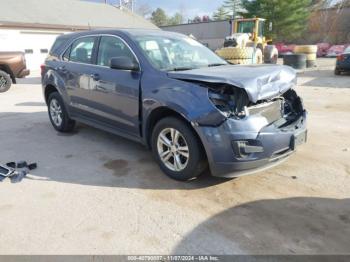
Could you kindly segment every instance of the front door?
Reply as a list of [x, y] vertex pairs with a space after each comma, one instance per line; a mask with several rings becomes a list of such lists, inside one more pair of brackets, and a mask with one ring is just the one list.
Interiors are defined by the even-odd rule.
[[98, 114], [101, 120], [110, 125], [114, 126], [121, 131], [133, 136], [140, 136], [139, 121], [139, 105], [140, 85], [141, 71], [116, 70], [110, 68], [110, 62], [112, 58], [121, 57], [125, 56], [137, 61], [137, 59], [126, 42], [122, 39], [116, 36], [101, 36], [98, 49], [95, 69], [92, 78], [94, 88], [93, 95], [94, 109], [96, 114]]

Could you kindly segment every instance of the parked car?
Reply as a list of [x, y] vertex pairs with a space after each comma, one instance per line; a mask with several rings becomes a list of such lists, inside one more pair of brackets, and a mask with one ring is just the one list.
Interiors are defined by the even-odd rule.
[[337, 56], [337, 58], [335, 70], [335, 75], [339, 75], [343, 72], [350, 72], [350, 46], [349, 46], [344, 50], [343, 54]]
[[327, 53], [326, 57], [336, 57], [344, 52], [347, 46], [348, 45], [335, 45], [331, 46], [327, 51]]
[[277, 49], [279, 54], [279, 57], [284, 57], [282, 56], [287, 55], [294, 54], [294, 49], [296, 45], [291, 44], [287, 45], [283, 43], [277, 43], [276, 46]]
[[164, 172], [172, 178], [180, 180], [190, 180], [200, 175], [208, 166], [214, 176], [233, 177], [253, 172], [276, 165], [295, 152], [296, 147], [306, 141], [306, 113], [301, 99], [293, 88], [296, 83], [296, 74], [292, 68], [280, 65], [241, 66], [229, 64], [194, 39], [181, 34], [156, 30], [102, 30], [78, 33], [58, 37], [42, 69], [42, 85], [51, 123], [56, 130], [62, 132], [72, 131], [77, 120], [93, 126], [142, 143], [151, 149], [156, 160]]
[[327, 53], [331, 46], [331, 44], [327, 43], [317, 43], [317, 57], [323, 57], [327, 55]]
[[26, 67], [26, 62], [25, 57], [23, 52], [0, 52], [0, 93], [8, 91], [12, 84], [12, 83], [16, 83], [16, 78], [22, 78], [30, 74], [30, 72]]

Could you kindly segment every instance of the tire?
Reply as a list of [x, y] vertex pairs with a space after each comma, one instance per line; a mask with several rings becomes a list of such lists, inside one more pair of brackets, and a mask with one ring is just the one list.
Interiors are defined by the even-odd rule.
[[306, 54], [306, 60], [309, 61], [314, 61], [318, 58], [317, 57], [316, 53], [311, 53], [313, 54]]
[[317, 53], [317, 49], [318, 49], [317, 45], [297, 45], [296, 47], [295, 45], [294, 52], [297, 53], [301, 53], [310, 54]]
[[232, 60], [227, 60], [228, 62], [232, 64], [239, 65], [252, 64], [252, 59], [230, 59]]
[[274, 45], [267, 45], [264, 50], [264, 63], [273, 64], [277, 64], [279, 55], [278, 50]]
[[306, 63], [306, 67], [309, 68], [313, 68], [317, 66], [316, 64], [316, 60], [307, 60]]
[[248, 47], [244, 48], [236, 47], [226, 47], [228, 48], [223, 48], [216, 50], [216, 54], [226, 60], [239, 59], [250, 59], [253, 57], [254, 49], [255, 48]]
[[306, 67], [306, 55], [304, 54], [292, 54], [290, 55], [284, 55], [283, 60], [283, 64], [286, 65], [290, 66], [296, 69], [305, 69]]
[[263, 62], [263, 56], [262, 52], [260, 48], [257, 48], [255, 51], [254, 56], [253, 63], [258, 64], [262, 64]]
[[74, 129], [75, 125], [75, 121], [70, 119], [63, 101], [61, 97], [58, 92], [54, 92], [49, 95], [48, 102], [48, 112], [50, 120], [51, 123], [56, 130], [60, 132], [70, 132]]
[[335, 69], [334, 72], [335, 75], [341, 75], [341, 71], [337, 69]]
[[[207, 163], [204, 150], [198, 138], [194, 133], [189, 124], [175, 117], [167, 117], [160, 120], [153, 129], [151, 141], [152, 152], [161, 169], [166, 175], [175, 180], [186, 181], [196, 178], [207, 168]], [[178, 148], [184, 148], [182, 152]], [[161, 154], [165, 154], [162, 159]], [[178, 162], [174, 160], [178, 158]], [[177, 137], [176, 142], [174, 137]], [[178, 132], [177, 134], [174, 130]]]
[[3, 93], [9, 90], [12, 84], [12, 80], [10, 76], [10, 75], [5, 72], [1, 70], [0, 71], [0, 93]]

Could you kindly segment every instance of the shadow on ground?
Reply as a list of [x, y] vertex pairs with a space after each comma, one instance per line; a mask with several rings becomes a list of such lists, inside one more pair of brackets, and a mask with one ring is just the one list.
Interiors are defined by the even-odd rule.
[[22, 103], [18, 103], [14, 105], [17, 106], [23, 106], [38, 107], [46, 107], [46, 104], [43, 102], [24, 102]]
[[28, 77], [26, 78], [16, 79], [17, 84], [26, 85], [42, 84], [41, 83], [41, 77]]
[[262, 200], [233, 207], [207, 220], [188, 233], [173, 251], [174, 254], [193, 254], [192, 250], [200, 250], [200, 254], [350, 254], [349, 244], [350, 240], [350, 199], [338, 199], [301, 197], [275, 200]]
[[[72, 133], [59, 133], [54, 130], [50, 123], [46, 112], [37, 112], [35, 113], [0, 113], [0, 119], [6, 119], [6, 126], [0, 130], [0, 139], [2, 146], [0, 157], [1, 162], [6, 162], [24, 160], [38, 163], [39, 168], [31, 173], [35, 176], [26, 178], [41, 181], [52, 181], [94, 186], [152, 189], [178, 189], [188, 190], [209, 187], [229, 181], [228, 179], [213, 178], [208, 171], [198, 179], [186, 183], [175, 181], [165, 176], [159, 168], [148, 149], [142, 145], [79, 123]], [[32, 102], [24, 105], [34, 105]]]

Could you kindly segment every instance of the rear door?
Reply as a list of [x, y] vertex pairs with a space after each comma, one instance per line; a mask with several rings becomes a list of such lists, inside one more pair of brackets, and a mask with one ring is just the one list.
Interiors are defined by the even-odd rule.
[[94, 65], [98, 40], [98, 36], [85, 36], [75, 40], [64, 53], [63, 57], [64, 63], [56, 69], [60, 74], [64, 76], [67, 92], [70, 98], [70, 106], [73, 115], [77, 113], [89, 115], [93, 112], [92, 98], [92, 94], [94, 87], [91, 77], [95, 72], [96, 69]]
[[105, 35], [100, 37], [99, 46], [97, 54], [97, 64], [94, 69], [94, 73], [92, 81], [94, 86], [93, 93], [93, 102], [94, 112], [98, 115], [100, 120], [107, 124], [112, 125], [120, 131], [129, 135], [136, 136], [140, 136], [139, 123], [139, 105], [140, 85], [141, 71], [116, 70], [110, 68], [110, 62], [112, 58], [125, 56], [137, 61], [136, 57], [127, 43], [121, 37]]

